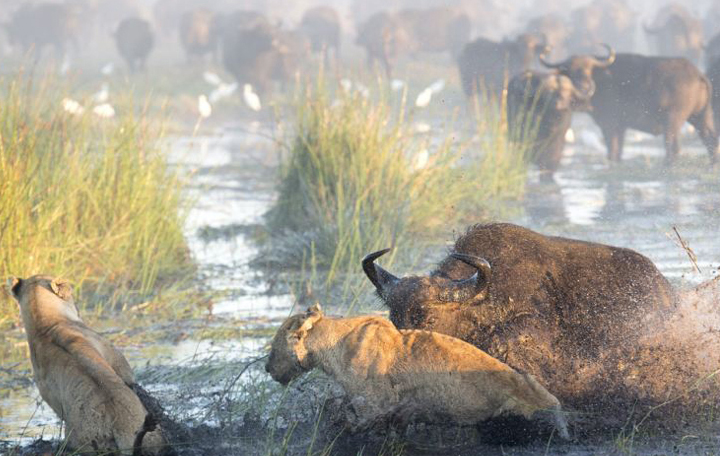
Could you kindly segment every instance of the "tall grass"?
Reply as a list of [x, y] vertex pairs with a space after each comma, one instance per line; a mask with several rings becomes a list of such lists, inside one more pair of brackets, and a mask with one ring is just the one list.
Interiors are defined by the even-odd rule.
[[[457, 139], [452, 132], [427, 135], [416, 135], [411, 117], [403, 107], [394, 110], [386, 99], [373, 101], [358, 94], [339, 93], [334, 100], [321, 83], [318, 87], [306, 89], [295, 103], [296, 117], [292, 138], [287, 142], [288, 156], [281, 174], [278, 200], [266, 217], [275, 247], [292, 258], [287, 262], [295, 264], [311, 259], [313, 264], [329, 269], [328, 279], [332, 280], [339, 272], [356, 269], [363, 255], [377, 249], [435, 237], [440, 230], [447, 232], [465, 221], [478, 221], [487, 216], [492, 200], [522, 195], [525, 178], [525, 160], [515, 154], [514, 146], [508, 140], [505, 122], [498, 115], [485, 117], [479, 128], [479, 148]], [[429, 157], [423, 166], [424, 154]]]
[[[183, 182], [177, 172], [170, 168], [163, 153], [156, 148], [158, 131], [143, 117], [135, 118], [129, 106], [126, 114], [113, 119], [100, 119], [89, 110], [78, 116], [63, 111], [58, 88], [49, 83], [32, 84], [18, 80], [2, 83], [3, 96], [0, 102], [0, 276], [15, 275], [23, 277], [39, 273], [46, 273], [67, 278], [81, 290], [88, 285], [97, 290], [111, 287], [148, 293], [160, 280], [190, 271], [191, 266], [182, 232], [186, 203], [182, 195]], [[4, 296], [0, 301], [0, 320], [16, 313], [15, 306]]]

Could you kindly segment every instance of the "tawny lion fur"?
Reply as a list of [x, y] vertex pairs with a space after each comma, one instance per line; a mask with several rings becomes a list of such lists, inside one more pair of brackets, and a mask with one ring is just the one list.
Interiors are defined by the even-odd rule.
[[142, 448], [137, 448], [135, 454], [158, 454], [165, 443], [159, 428], [149, 433], [142, 427], [148, 413], [131, 387], [134, 383], [133, 373], [125, 357], [105, 339], [84, 324], [79, 315], [68, 283], [46, 276], [34, 276], [28, 279], [11, 279], [9, 285], [11, 293], [19, 303], [28, 341], [35, 380], [42, 397], [65, 423], [68, 448], [80, 451], [102, 450], [132, 454], [137, 434], [143, 431]]
[[568, 438], [567, 423], [561, 411], [559, 401], [530, 375], [520, 373], [470, 344], [456, 338], [434, 332], [419, 330], [398, 330], [389, 320], [375, 316], [363, 316], [352, 318], [327, 318], [316, 304], [304, 314], [294, 315], [286, 320], [275, 335], [266, 369], [276, 381], [286, 384], [301, 374], [317, 367], [339, 382], [350, 398], [361, 423], [367, 424], [385, 416], [393, 416], [407, 421], [414, 415], [432, 419], [450, 418], [460, 424], [471, 424], [502, 415], [519, 415], [529, 419], [537, 412], [545, 410], [552, 412], [556, 427], [562, 438]]

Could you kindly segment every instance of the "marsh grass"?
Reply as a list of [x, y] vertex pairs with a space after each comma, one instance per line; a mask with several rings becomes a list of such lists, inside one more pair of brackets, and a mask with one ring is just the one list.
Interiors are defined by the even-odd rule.
[[[42, 272], [69, 279], [75, 286], [77, 296], [92, 290], [95, 304], [117, 300], [119, 293], [135, 294], [140, 302], [161, 283], [171, 278], [188, 277], [192, 267], [182, 230], [189, 203], [182, 195], [183, 181], [179, 173], [169, 166], [163, 153], [156, 145], [163, 132], [141, 114], [136, 118], [131, 101], [116, 108], [121, 115], [112, 119], [100, 119], [87, 108], [84, 114], [72, 115], [62, 109], [63, 90], [47, 81], [36, 83], [18, 76], [15, 80], [1, 82], [0, 123], [0, 276], [14, 275], [23, 277]], [[0, 298], [0, 323], [14, 317], [17, 308], [6, 295]]]
[[287, 154], [278, 186], [278, 200], [266, 216], [270, 240], [269, 252], [263, 252], [263, 258], [275, 267], [304, 265], [322, 270], [325, 279], [331, 283], [348, 271], [356, 271], [362, 257], [371, 251], [386, 247], [407, 246], [412, 242], [414, 246], [461, 227], [466, 223], [479, 222], [491, 215], [494, 202], [507, 198], [517, 198], [523, 194], [526, 166], [522, 154], [516, 154], [516, 144], [507, 140], [507, 127], [503, 115], [486, 106], [477, 125], [476, 144], [460, 139], [458, 133], [449, 130], [428, 135], [415, 132], [412, 110], [405, 109], [406, 93], [398, 103], [381, 90], [379, 97], [365, 97], [357, 92], [331, 91], [321, 80], [317, 85], [305, 87], [295, 101], [295, 121], [291, 136], [285, 143]]

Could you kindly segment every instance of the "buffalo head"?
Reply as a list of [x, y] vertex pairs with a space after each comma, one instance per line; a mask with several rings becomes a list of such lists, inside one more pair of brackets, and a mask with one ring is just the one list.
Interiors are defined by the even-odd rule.
[[400, 328], [415, 328], [424, 326], [439, 307], [472, 305], [482, 302], [486, 299], [491, 278], [491, 266], [485, 259], [459, 253], [453, 253], [449, 256], [472, 267], [475, 272], [468, 278], [457, 280], [439, 276], [419, 277], [415, 276], [399, 278], [375, 263], [376, 259], [387, 253], [389, 248], [367, 255], [362, 262], [364, 272], [376, 288], [379, 296], [390, 309], [390, 317], [394, 324]]
[[607, 56], [579, 55], [572, 56], [562, 62], [556, 63], [551, 63], [546, 60], [544, 55], [540, 55], [540, 61], [545, 67], [556, 70], [560, 73], [570, 78], [573, 83], [581, 92], [593, 96], [595, 89], [595, 83], [593, 77], [593, 73], [596, 68], [606, 68], [613, 64], [615, 60], [616, 54], [613, 48], [606, 44], [601, 45], [607, 49]]

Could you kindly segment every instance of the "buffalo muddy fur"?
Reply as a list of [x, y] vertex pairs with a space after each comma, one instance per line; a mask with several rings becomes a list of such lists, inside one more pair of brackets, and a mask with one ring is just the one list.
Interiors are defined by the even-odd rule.
[[[391, 319], [398, 327], [432, 330], [461, 338], [515, 368], [531, 373], [568, 408], [576, 412], [580, 426], [587, 432], [621, 424], [630, 408], [635, 407], [640, 414], [662, 405], [663, 417], [683, 415], [670, 410], [696, 410], [719, 399], [712, 378], [707, 378], [720, 364], [715, 355], [702, 347], [718, 345], [720, 324], [672, 326], [687, 306], [649, 259], [632, 250], [563, 238], [546, 236], [511, 224], [475, 225], [457, 240], [453, 252], [428, 276], [398, 278], [372, 262], [383, 252], [368, 256], [365, 266], [383, 302], [389, 307]], [[717, 308], [717, 301], [710, 300], [712, 308]]]

